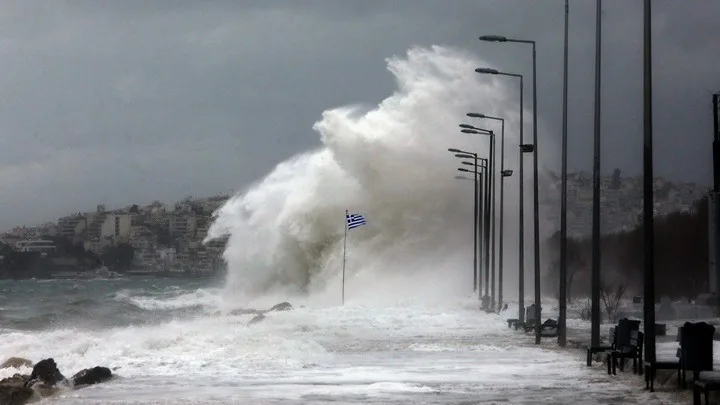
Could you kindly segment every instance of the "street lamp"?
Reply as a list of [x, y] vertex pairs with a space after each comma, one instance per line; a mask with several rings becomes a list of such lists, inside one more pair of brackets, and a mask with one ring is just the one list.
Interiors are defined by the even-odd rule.
[[[480, 283], [482, 286], [482, 272], [484, 269], [485, 275], [485, 294], [482, 298], [482, 309], [488, 309], [488, 288], [490, 287], [488, 278], [489, 276], [489, 263], [488, 259], [489, 253], [489, 216], [490, 186], [489, 177], [490, 175], [488, 159], [478, 157], [475, 162], [479, 161], [480, 163], [469, 162], [465, 161], [462, 164], [478, 167], [482, 169], [480, 180], [480, 209], [483, 214], [479, 214], [480, 232], [481, 237], [480, 248], [480, 253], [481, 263], [485, 262], [479, 274], [480, 278]], [[467, 154], [456, 154], [455, 156], [459, 158], [475, 158], [475, 156]], [[482, 294], [481, 288], [478, 293]]]
[[514, 39], [496, 35], [479, 36], [480, 41], [497, 42], [508, 42], [528, 44], [532, 45], [533, 94], [533, 139], [534, 153], [533, 157], [534, 175], [533, 179], [534, 199], [533, 203], [534, 217], [534, 241], [535, 307], [536, 316], [535, 341], [536, 345], [540, 343], [540, 334], [541, 330], [540, 325], [541, 316], [540, 287], [540, 262], [539, 231], [539, 186], [538, 157], [537, 110], [536, 43], [532, 40]]
[[[487, 187], [492, 189], [487, 195], [485, 218], [485, 231], [484, 248], [486, 253], [484, 257], [486, 270], [485, 289], [485, 295], [488, 296], [488, 286], [490, 289], [490, 308], [495, 308], [495, 235], [496, 229], [495, 222], [494, 207], [495, 193], [494, 195], [495, 171], [495, 158], [494, 154], [495, 148], [495, 136], [493, 131], [476, 127], [468, 124], [460, 124], [461, 132], [466, 134], [489, 135], [489, 152], [488, 179]], [[490, 262], [490, 256], [492, 253], [492, 265]], [[491, 280], [487, 279], [491, 276]]]
[[598, 347], [600, 343], [600, 324], [601, 320], [600, 309], [601, 257], [600, 232], [600, 203], [601, 183], [600, 160], [601, 144], [600, 136], [601, 118], [601, 27], [602, 4], [601, 0], [596, 0], [596, 32], [595, 55], [594, 108], [593, 184], [592, 234], [591, 283], [591, 347]]
[[652, 84], [651, 21], [651, 0], [645, 0], [643, 21], [644, 53], [643, 73], [644, 85], [644, 122], [643, 126], [644, 134], [643, 161], [644, 165], [643, 176], [643, 200], [644, 204], [643, 215], [645, 244], [644, 249], [644, 280], [643, 315], [645, 347], [645, 357], [648, 362], [656, 361], [655, 320], [654, 235], [653, 204], [653, 157], [652, 140], [653, 136], [652, 117]]
[[[504, 164], [504, 118], [489, 116], [479, 113], [467, 113], [466, 116], [473, 118], [497, 120], [501, 122], [501, 135], [500, 168], [501, 175], [500, 184], [500, 208], [499, 231], [499, 250], [498, 289], [498, 308], [502, 308], [503, 300], [503, 266], [504, 244], [503, 230], [504, 212], [504, 177], [510, 177], [504, 175], [505, 171]], [[494, 268], [495, 246], [493, 241], [493, 270]], [[495, 198], [495, 189], [494, 187], [495, 181], [493, 181], [493, 198]], [[493, 218], [495, 218], [495, 205], [493, 202]], [[493, 176], [495, 176], [495, 172], [493, 170]], [[510, 175], [513, 173], [510, 170]]]
[[[477, 291], [478, 283], [478, 227], [479, 223], [478, 206], [478, 176], [475, 172], [474, 181], [474, 216], [473, 247], [473, 292]], [[452, 153], [463, 154], [473, 158], [477, 166], [478, 157], [476, 153], [463, 151], [455, 148], [449, 148], [448, 151]]]
[[568, 87], [568, 39], [569, 17], [569, 0], [565, 0], [564, 11], [564, 45], [563, 68], [563, 89], [562, 120], [561, 173], [560, 246], [559, 297], [558, 334], [558, 343], [560, 347], [566, 347], [567, 331], [566, 323], [567, 305], [567, 174], [567, 149], [568, 139], [567, 135]]
[[[524, 189], [523, 158], [522, 153], [526, 153], [522, 151], [519, 161], [519, 221], [518, 230], [519, 234], [518, 243], [518, 287], [519, 291], [518, 298], [518, 319], [523, 323], [525, 318], [524, 297]], [[524, 105], [523, 101], [524, 97], [523, 82], [523, 75], [497, 71], [499, 70], [488, 68], [476, 68], [475, 71], [481, 74], [486, 74], [499, 75], [519, 78], [520, 82], [520, 109], [519, 116], [520, 122], [520, 130], [519, 141], [521, 145], [524, 140], [524, 121], [523, 117]]]
[[[711, 287], [710, 291], [720, 292], [720, 194], [720, 93], [712, 95], [713, 123], [713, 138], [712, 145], [713, 167], [713, 188], [711, 196], [712, 208], [714, 216], [713, 223], [713, 244], [711, 247], [711, 255], [710, 260], [715, 262], [713, 273], [715, 278], [714, 283]], [[720, 301], [715, 304], [720, 306]]]

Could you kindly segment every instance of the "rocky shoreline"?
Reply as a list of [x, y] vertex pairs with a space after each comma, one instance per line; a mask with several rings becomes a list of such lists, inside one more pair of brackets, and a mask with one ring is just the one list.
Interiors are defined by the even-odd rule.
[[[33, 368], [30, 375], [17, 373], [10, 377], [0, 380], [0, 405], [22, 405], [38, 401], [57, 394], [108, 381], [116, 377], [109, 368], [101, 366], [80, 370], [69, 379], [62, 374], [53, 358], [47, 358], [35, 363], [28, 359], [17, 357], [10, 357], [0, 364], [0, 369], [10, 369]], [[267, 314], [271, 312], [288, 311], [294, 309], [289, 302], [282, 302], [266, 310], [248, 309], [238, 309], [230, 311], [227, 315], [254, 315], [247, 325], [257, 324], [266, 318]], [[216, 316], [223, 315], [218, 312]]]
[[0, 380], [0, 405], [22, 405], [33, 402], [64, 392], [107, 381], [115, 377], [109, 368], [99, 366], [82, 370], [78, 372], [68, 379], [60, 372], [54, 359], [50, 358], [41, 360], [35, 364], [30, 360], [12, 356], [0, 365], [0, 369], [32, 367], [31, 375], [26, 375], [17, 373], [10, 377]]

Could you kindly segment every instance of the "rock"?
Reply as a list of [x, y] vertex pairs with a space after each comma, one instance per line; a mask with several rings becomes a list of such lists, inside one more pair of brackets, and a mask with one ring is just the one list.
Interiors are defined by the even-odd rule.
[[292, 305], [287, 302], [284, 302], [277, 304], [268, 310], [271, 311], [288, 311], [293, 309]]
[[[68, 385], [58, 385], [58, 383], [68, 384], [67, 380], [60, 372], [53, 358], [49, 358], [40, 361], [34, 367], [31, 375], [16, 374], [11, 377], [0, 380], [0, 405], [22, 405], [48, 397], [70, 388]], [[109, 380], [112, 376], [112, 372], [107, 367], [95, 367], [80, 371], [72, 377], [73, 387], [95, 384]], [[14, 364], [26, 365], [28, 360], [23, 361]]]
[[6, 387], [9, 386], [15, 387], [13, 386], [21, 387], [25, 385], [29, 381], [30, 377], [27, 375], [16, 374], [11, 377], [8, 377], [4, 379], [0, 380], [0, 386]]
[[31, 368], [33, 367], [33, 362], [29, 360], [24, 358], [14, 357], [10, 357], [4, 362], [0, 365], [0, 369], [11, 368], [19, 368], [24, 366]]
[[251, 325], [255, 324], [265, 319], [267, 317], [263, 314], [259, 314], [254, 317], [248, 322], [248, 326]]
[[54, 359], [49, 358], [39, 361], [33, 368], [29, 383], [38, 380], [49, 386], [53, 386], [57, 383], [66, 381], [66, 379], [58, 369]]
[[73, 386], [76, 387], [82, 385], [90, 385], [99, 383], [104, 382], [112, 378], [112, 373], [109, 368], [96, 366], [92, 368], [82, 370], [74, 375], [72, 378]]
[[0, 382], [0, 405], [23, 405], [28, 403], [35, 396], [35, 392], [32, 388], [21, 386], [18, 387], [9, 385], [3, 385]]
[[29, 380], [29, 375], [24, 375], [16, 374], [10, 377], [0, 380], [0, 405], [20, 405], [28, 403], [35, 394], [35, 392], [32, 388], [24, 386]]

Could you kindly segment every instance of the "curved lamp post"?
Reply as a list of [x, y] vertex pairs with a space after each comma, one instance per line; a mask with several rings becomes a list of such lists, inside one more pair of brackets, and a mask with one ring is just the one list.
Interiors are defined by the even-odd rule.
[[480, 74], [485, 74], [498, 75], [519, 78], [520, 82], [520, 109], [519, 113], [520, 127], [519, 135], [520, 139], [520, 149], [521, 153], [519, 161], [519, 201], [518, 248], [518, 306], [518, 319], [523, 323], [525, 318], [524, 297], [524, 176], [523, 153], [527, 153], [527, 147], [532, 145], [524, 145], [524, 124], [523, 113], [524, 109], [523, 96], [524, 92], [523, 87], [523, 75], [498, 71], [497, 69], [483, 68], [478, 68], [474, 70]]
[[[478, 174], [476, 173], [474, 177], [474, 221], [473, 242], [473, 292], [477, 291], [478, 285], [478, 228], [479, 224], [478, 203]], [[449, 148], [448, 151], [457, 154], [465, 154], [474, 159], [476, 166], [478, 158], [476, 153], [464, 151], [456, 148]]]
[[[487, 159], [478, 157], [475, 161], [476, 155], [470, 154], [456, 154], [455, 156], [459, 158], [469, 158], [473, 161], [463, 161], [462, 164], [472, 166], [472, 169], [464, 168], [458, 168], [457, 170], [462, 172], [471, 173], [478, 178], [478, 193], [476, 193], [478, 200], [479, 211], [483, 212], [478, 214], [476, 222], [479, 226], [480, 243], [477, 243], [478, 248], [480, 263], [482, 263], [484, 256], [488, 254], [483, 248], [483, 242], [487, 237], [484, 231], [487, 223], [484, 213], [486, 209], [489, 190], [487, 178], [488, 178]], [[478, 297], [482, 302], [482, 285], [483, 283], [482, 274], [483, 270], [487, 276], [488, 268], [482, 265], [474, 280], [477, 284]], [[486, 275], [485, 286], [487, 292], [487, 277]]]
[[495, 158], [494, 154], [495, 136], [494, 132], [489, 130], [480, 128], [466, 124], [460, 124], [461, 132], [467, 134], [488, 135], [490, 143], [489, 147], [490, 153], [488, 172], [489, 177], [487, 186], [492, 189], [487, 195], [485, 217], [485, 235], [484, 244], [486, 253], [484, 257], [485, 261], [485, 268], [490, 270], [486, 273], [485, 286], [486, 284], [485, 295], [488, 296], [488, 286], [490, 289], [490, 308], [494, 309], [496, 304], [495, 295], [495, 254], [496, 240], [495, 235], [496, 231], [495, 220]]
[[[498, 265], [498, 308], [502, 309], [503, 299], [503, 279], [504, 275], [503, 268], [504, 242], [504, 178], [512, 175], [512, 170], [508, 176], [504, 175], [505, 171], [504, 160], [504, 126], [505, 120], [502, 118], [490, 116], [479, 113], [467, 113], [466, 115], [471, 118], [496, 120], [501, 122], [501, 128], [500, 169], [500, 209], [499, 228]], [[495, 211], [493, 207], [493, 219], [495, 216]], [[493, 195], [494, 193], [494, 182], [493, 183]], [[492, 250], [495, 250], [494, 245]]]
[[480, 41], [495, 42], [506, 42], [528, 44], [532, 45], [533, 95], [533, 159], [534, 173], [533, 180], [534, 198], [533, 202], [534, 220], [534, 260], [535, 308], [537, 324], [535, 330], [535, 343], [539, 345], [541, 336], [540, 335], [541, 306], [540, 297], [541, 293], [540, 288], [540, 259], [539, 236], [539, 187], [538, 156], [537, 111], [537, 94], [536, 43], [532, 40], [517, 39], [494, 35], [479, 36]]

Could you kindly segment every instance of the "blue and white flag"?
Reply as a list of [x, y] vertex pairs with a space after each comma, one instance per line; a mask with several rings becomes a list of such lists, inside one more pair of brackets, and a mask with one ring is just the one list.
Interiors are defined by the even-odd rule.
[[367, 224], [367, 222], [364, 216], [360, 214], [346, 214], [347, 224], [348, 229], [352, 229]]

